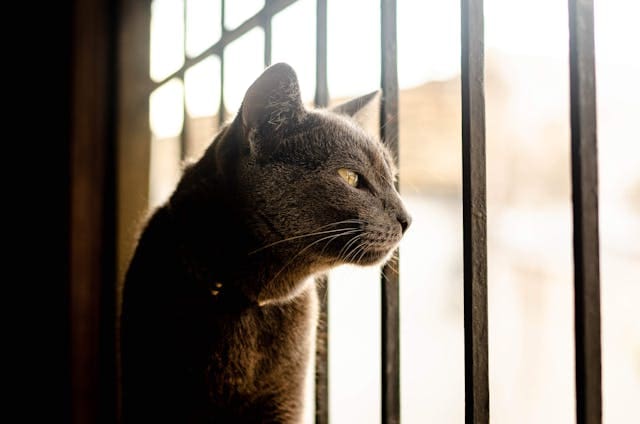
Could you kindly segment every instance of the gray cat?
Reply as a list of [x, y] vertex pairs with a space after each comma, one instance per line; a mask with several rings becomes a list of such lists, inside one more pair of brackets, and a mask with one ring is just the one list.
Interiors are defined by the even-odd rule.
[[305, 109], [300, 97], [296, 74], [286, 63], [270, 66], [248, 89], [236, 119], [222, 129], [201, 159], [187, 169], [168, 202], [152, 215], [140, 239], [126, 277], [121, 325], [123, 377], [123, 417], [125, 422], [224, 423], [297, 423], [302, 420], [306, 372], [313, 354], [318, 302], [313, 276], [345, 263], [368, 265], [384, 262], [395, 248], [411, 221], [394, 187], [395, 167], [384, 145], [366, 134], [350, 116], [372, 99], [372, 95], [351, 101], [331, 111]]

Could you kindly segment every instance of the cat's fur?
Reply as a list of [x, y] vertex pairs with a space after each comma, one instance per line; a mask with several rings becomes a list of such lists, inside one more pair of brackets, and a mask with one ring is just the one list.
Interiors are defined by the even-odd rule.
[[[352, 114], [371, 97], [350, 102], [333, 112], [307, 110], [302, 106], [295, 72], [286, 64], [270, 66], [249, 89], [236, 119], [222, 130], [200, 160], [188, 168], [168, 202], [152, 215], [139, 241], [126, 278], [122, 313], [123, 413], [124, 422], [227, 423], [299, 423], [302, 417], [306, 370], [313, 353], [317, 300], [313, 276], [341, 263], [374, 264], [384, 260], [399, 241], [410, 220], [395, 189], [393, 161], [381, 142], [367, 135], [347, 114]], [[342, 167], [359, 173], [363, 185], [352, 188], [336, 171]]]

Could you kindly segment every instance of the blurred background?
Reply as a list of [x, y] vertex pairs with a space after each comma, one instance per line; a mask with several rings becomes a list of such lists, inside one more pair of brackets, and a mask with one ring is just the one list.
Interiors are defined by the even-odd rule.
[[[68, 211], [71, 217], [61, 228], [70, 230], [64, 242], [69, 249], [68, 288], [69, 385], [64, 387], [66, 413], [76, 422], [112, 422], [117, 413], [117, 394], [114, 281], [121, 280], [143, 220], [170, 195], [186, 162], [198, 159], [222, 124], [233, 118], [249, 85], [263, 71], [266, 57], [291, 64], [298, 73], [304, 102], [312, 106], [316, 88], [316, 0], [297, 0], [264, 23], [196, 64], [194, 60], [228, 33], [254, 19], [266, 4], [263, 0], [225, 0], [223, 16], [221, 0], [74, 0], [68, 14], [70, 88], [70, 115]], [[575, 423], [572, 231], [569, 104], [568, 15], [566, 1], [485, 0], [485, 71], [488, 213], [489, 353], [491, 420], [496, 423]], [[400, 189], [414, 220], [400, 248], [401, 414], [403, 423], [464, 423], [464, 375], [459, 1], [427, 0], [397, 0]], [[603, 401], [604, 423], [640, 423], [640, 209], [640, 57], [638, 53], [640, 3], [634, 0], [594, 0], [598, 121]], [[329, 363], [330, 420], [335, 423], [380, 423], [380, 270], [343, 267], [330, 274]], [[327, 0], [327, 64], [330, 104], [376, 90], [380, 85], [380, 4], [378, 0]], [[271, 48], [265, 52], [265, 36], [271, 37]]]

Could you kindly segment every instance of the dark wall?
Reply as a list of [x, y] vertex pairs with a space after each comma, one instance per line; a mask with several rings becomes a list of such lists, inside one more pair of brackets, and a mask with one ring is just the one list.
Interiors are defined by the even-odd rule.
[[70, 1], [42, 2], [35, 13], [33, 4], [23, 6], [22, 10], [11, 11], [11, 29], [20, 35], [8, 39], [4, 55], [7, 67], [13, 65], [11, 75], [6, 79], [2, 94], [11, 93], [9, 100], [3, 95], [4, 106], [16, 114], [3, 118], [4, 171], [10, 170], [8, 177], [3, 178], [3, 212], [10, 211], [12, 218], [3, 217], [3, 246], [9, 250], [9, 259], [3, 258], [2, 300], [4, 323], [9, 330], [10, 340], [3, 336], [3, 353], [9, 353], [10, 358], [2, 362], [14, 380], [4, 381], [11, 394], [6, 403], [10, 410], [14, 408], [16, 415], [5, 412], [6, 416], [18, 416], [20, 422], [71, 422], [71, 408], [69, 291], [70, 263], [71, 158], [73, 31], [74, 2]]
[[72, 34], [69, 171], [70, 202], [69, 213], [69, 305], [71, 422], [86, 423], [114, 422], [116, 414], [115, 329], [115, 116], [116, 89], [115, 72], [116, 67], [115, 2], [107, 0], [76, 0], [74, 4]]
[[115, 252], [115, 142], [115, 52], [116, 2], [105, 0], [76, 0], [39, 3], [37, 13], [29, 10], [21, 22], [39, 37], [39, 45], [26, 43], [23, 49], [33, 58], [22, 67], [25, 81], [20, 85], [19, 110], [30, 114], [22, 132], [27, 137], [19, 139], [22, 150], [19, 161], [27, 164], [20, 177], [25, 183], [16, 202], [22, 234], [18, 250], [25, 253], [20, 264], [24, 277], [19, 279], [27, 300], [21, 306], [19, 341], [24, 365], [20, 386], [27, 400], [27, 408], [21, 408], [20, 416], [28, 422], [38, 422], [31, 417], [40, 415], [54, 422], [92, 423], [114, 422], [116, 417], [114, 328]]

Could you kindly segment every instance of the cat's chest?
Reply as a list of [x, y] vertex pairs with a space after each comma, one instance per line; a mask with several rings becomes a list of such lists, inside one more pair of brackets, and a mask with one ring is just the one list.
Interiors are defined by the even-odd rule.
[[250, 393], [262, 387], [272, 386], [288, 376], [300, 375], [302, 379], [311, 354], [315, 349], [315, 330], [317, 323], [317, 298], [315, 286], [311, 285], [309, 289], [285, 304], [251, 308], [234, 317], [221, 317], [212, 343], [208, 367], [209, 383], [214, 392], [230, 394], [235, 393]]

